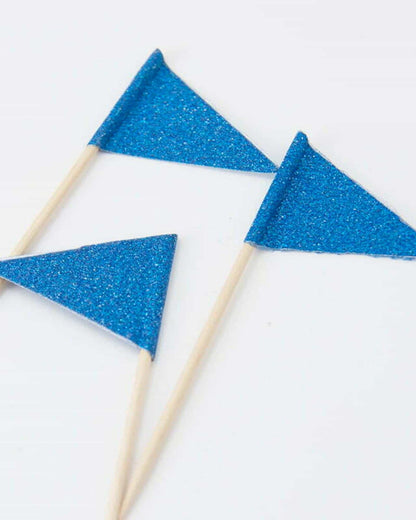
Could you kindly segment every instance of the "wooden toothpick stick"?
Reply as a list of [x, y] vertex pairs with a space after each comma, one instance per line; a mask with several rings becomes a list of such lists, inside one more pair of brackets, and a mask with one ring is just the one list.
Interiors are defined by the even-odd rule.
[[130, 469], [135, 445], [138, 428], [147, 390], [152, 359], [150, 352], [144, 349], [140, 349], [138, 359], [134, 383], [129, 407], [126, 420], [113, 483], [111, 487], [106, 520], [117, 520]]
[[[95, 157], [99, 150], [98, 146], [92, 145], [88, 145], [73, 166], [36, 218], [10, 254], [11, 257], [18, 256], [24, 254], [40, 233], [45, 226], [50, 217], [62, 201], [76, 181], [85, 170], [92, 158]], [[0, 279], [0, 290], [5, 284], [4, 279]]]
[[179, 412], [203, 357], [210, 345], [211, 340], [221, 320], [254, 249], [255, 248], [245, 242], [224, 285], [216, 301], [209, 317], [202, 331], [172, 394], [162, 414], [150, 440], [141, 456], [138, 464], [133, 473], [122, 504], [119, 518], [123, 518], [131, 507], [136, 496], [141, 490], [162, 448], [165, 439], [175, 419]]

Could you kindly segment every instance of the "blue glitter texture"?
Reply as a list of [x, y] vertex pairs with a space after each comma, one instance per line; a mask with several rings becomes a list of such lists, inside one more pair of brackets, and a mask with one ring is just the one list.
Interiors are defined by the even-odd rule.
[[154, 356], [156, 349], [166, 295], [177, 239], [176, 235], [164, 235], [152, 237], [99, 244], [61, 252], [16, 258], [0, 262], [0, 276], [20, 286], [24, 287], [60, 304], [108, 329], [147, 350]]
[[177, 76], [168, 68], [160, 51], [156, 50], [141, 69], [89, 143], [97, 146], [105, 151], [156, 159], [216, 167], [235, 170], [262, 172], [275, 172], [277, 167], [239, 132], [194, 92]]
[[245, 241], [263, 247], [282, 250], [295, 250], [336, 253], [352, 253], [391, 257], [412, 258], [416, 257], [416, 232], [405, 223], [400, 218], [310, 147], [306, 135], [298, 133], [287, 154], [267, 194]]

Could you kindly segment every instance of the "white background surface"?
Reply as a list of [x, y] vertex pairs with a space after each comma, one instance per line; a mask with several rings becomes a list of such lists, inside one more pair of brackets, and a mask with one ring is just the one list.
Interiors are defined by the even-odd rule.
[[[3, 7], [0, 31], [0, 127], [1, 157], [0, 182], [1, 256], [7, 255], [140, 66], [157, 46], [163, 50], [169, 66], [279, 164], [297, 129], [307, 132], [313, 145], [416, 227], [414, 142], [416, 111], [414, 2], [302, 0], [131, 2], [75, 1], [63, 3], [41, 0], [9, 3]], [[130, 518], [169, 519], [390, 520], [416, 517], [415, 305], [416, 271], [415, 263], [362, 257], [260, 252], [255, 255], [199, 379], [152, 478]], [[137, 355], [126, 343], [19, 288], [8, 288], [0, 297], [1, 362], [0, 387], [0, 519], [5, 520], [87, 520], [103, 518]], [[102, 154], [31, 251], [45, 252], [105, 241], [176, 231], [180, 237], [140, 445], [147, 439], [202, 325], [272, 177], [246, 174]]]

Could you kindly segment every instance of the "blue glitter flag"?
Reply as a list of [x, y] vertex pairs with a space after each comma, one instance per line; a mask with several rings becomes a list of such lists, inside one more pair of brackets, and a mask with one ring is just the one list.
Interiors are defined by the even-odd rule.
[[295, 250], [336, 253], [351, 253], [400, 258], [414, 258], [416, 254], [416, 232], [405, 223], [400, 218], [310, 147], [306, 135], [299, 133], [292, 144], [267, 194], [252, 226], [246, 238], [246, 242], [262, 247], [281, 250]]
[[262, 172], [274, 172], [278, 168], [250, 142], [192, 90], [175, 74], [168, 68], [160, 51], [156, 50], [141, 69], [89, 143], [105, 151], [156, 159], [216, 167], [235, 170]]
[[15, 258], [0, 262], [0, 276], [60, 304], [123, 337], [155, 355], [162, 316], [177, 238], [175, 234], [99, 244], [61, 252]]

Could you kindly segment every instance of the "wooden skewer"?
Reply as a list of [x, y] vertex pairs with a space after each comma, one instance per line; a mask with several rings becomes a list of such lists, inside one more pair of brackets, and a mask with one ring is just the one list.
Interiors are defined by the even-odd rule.
[[152, 359], [150, 352], [144, 349], [140, 349], [138, 356], [138, 360], [132, 394], [126, 420], [120, 449], [114, 478], [110, 492], [110, 497], [107, 511], [106, 520], [116, 520], [118, 519], [122, 498], [125, 491], [127, 480], [131, 465], [137, 433], [141, 415], [144, 405], [149, 378]]
[[181, 408], [187, 393], [190, 389], [191, 385], [201, 361], [210, 344], [212, 338], [216, 330], [254, 249], [255, 248], [245, 242], [224, 285], [216, 301], [209, 317], [204, 327], [170, 398], [162, 414], [150, 440], [141, 456], [138, 464], [133, 473], [122, 504], [119, 518], [123, 518], [129, 510], [133, 503], [136, 496], [142, 489], [150, 472], [153, 467], [162, 448], [165, 439], [173, 423]]
[[[91, 159], [97, 155], [99, 149], [96, 145], [88, 145], [87, 146], [66, 176], [31, 225], [10, 254], [11, 257], [22, 255], [29, 248], [46, 224], [52, 214], [62, 201], [81, 174], [86, 168]], [[5, 284], [4, 279], [0, 279], [0, 290]]]
[[[132, 395], [127, 417], [114, 479], [111, 492], [107, 515], [107, 520], [117, 520], [123, 493], [124, 493], [128, 474], [130, 467], [141, 412], [143, 408], [149, 377], [152, 358], [150, 353], [144, 349], [140, 349], [136, 371]], [[18, 256], [24, 254], [39, 235], [51, 216], [66, 196], [80, 176], [86, 169], [91, 160], [97, 155], [100, 148], [92, 144], [87, 146], [61, 183], [10, 254], [11, 257]], [[0, 290], [5, 286], [5, 279], [0, 279]]]

